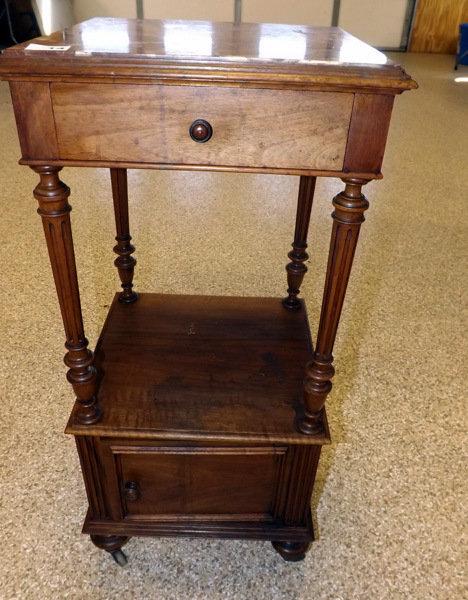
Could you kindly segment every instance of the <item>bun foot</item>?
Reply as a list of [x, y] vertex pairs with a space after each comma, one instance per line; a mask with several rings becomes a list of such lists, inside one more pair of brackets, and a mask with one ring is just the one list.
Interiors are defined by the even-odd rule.
[[310, 547], [311, 543], [309, 542], [279, 542], [273, 541], [272, 544], [275, 549], [281, 556], [285, 561], [291, 562], [295, 562], [300, 561], [304, 559], [306, 554]]
[[127, 557], [121, 549], [122, 547], [130, 538], [123, 536], [113, 536], [91, 535], [90, 538], [94, 545], [103, 550], [107, 551], [118, 565], [124, 567], [127, 563]]

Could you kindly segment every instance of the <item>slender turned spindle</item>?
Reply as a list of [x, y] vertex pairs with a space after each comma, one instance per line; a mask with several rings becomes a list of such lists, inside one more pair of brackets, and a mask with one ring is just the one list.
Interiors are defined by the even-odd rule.
[[68, 202], [70, 190], [59, 178], [58, 173], [62, 167], [41, 166], [32, 168], [40, 175], [40, 182], [34, 190], [34, 195], [39, 204], [38, 213], [41, 215], [51, 264], [65, 331], [67, 352], [63, 360], [69, 369], [67, 379], [72, 385], [78, 401], [77, 419], [84, 424], [91, 424], [97, 422], [101, 415], [96, 399], [96, 370], [93, 364], [93, 354], [88, 348], [88, 342], [84, 333], [70, 219], [71, 207]]
[[291, 261], [286, 267], [288, 284], [288, 297], [283, 300], [283, 305], [290, 310], [296, 310], [302, 307], [302, 303], [297, 299], [304, 276], [307, 271], [307, 267], [304, 263], [309, 257], [306, 251], [307, 247], [307, 237], [314, 194], [316, 181], [316, 177], [308, 176], [301, 176], [300, 181], [297, 208], [294, 240], [292, 245], [292, 249], [287, 255]]
[[110, 168], [115, 218], [117, 235], [116, 238], [117, 244], [113, 249], [118, 256], [113, 263], [117, 267], [123, 291], [119, 295], [119, 301], [123, 303], [131, 303], [137, 300], [138, 294], [133, 291], [133, 278], [136, 261], [132, 254], [136, 249], [131, 243], [131, 239], [129, 229], [127, 170], [119, 168]]
[[316, 347], [311, 361], [306, 367], [306, 375], [304, 383], [304, 391], [305, 413], [299, 427], [303, 433], [312, 434], [322, 430], [322, 408], [332, 387], [331, 380], [334, 374], [332, 353], [339, 321], [359, 234], [361, 224], [365, 221], [364, 214], [369, 205], [360, 188], [368, 181], [357, 179], [344, 179], [345, 190], [334, 198], [333, 227], [331, 237], [327, 270]]

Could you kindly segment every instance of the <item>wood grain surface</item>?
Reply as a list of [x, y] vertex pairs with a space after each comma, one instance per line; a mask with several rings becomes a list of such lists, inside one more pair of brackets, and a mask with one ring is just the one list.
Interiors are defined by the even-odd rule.
[[418, 0], [415, 16], [410, 39], [409, 50], [413, 52], [456, 53], [459, 34], [459, 24], [468, 22], [468, 0]]
[[[277, 486], [277, 480], [281, 459], [286, 451], [273, 448], [219, 447], [161, 447], [143, 448], [138, 453], [133, 446], [121, 446], [113, 450], [121, 486], [124, 518], [138, 519], [156, 517], [163, 520], [164, 515], [181, 518], [192, 519], [196, 516], [211, 516], [211, 518], [254, 521], [271, 520]], [[136, 490], [135, 497], [129, 497], [124, 488], [133, 482]]]
[[[75, 435], [89, 504], [84, 530], [96, 546], [110, 552], [120, 565], [126, 561], [120, 547], [133, 535], [179, 535], [268, 539], [285, 560], [302, 560], [314, 536], [309, 504], [322, 445], [330, 441], [324, 405], [334, 372], [332, 352], [363, 214], [368, 204], [360, 189], [370, 179], [379, 177], [393, 96], [417, 85], [404, 71], [379, 52], [337, 28], [312, 28], [295, 26], [133, 21], [122, 19], [96, 19], [37, 41], [43, 48], [32, 53], [24, 43], [7, 50], [0, 59], [0, 76], [10, 81], [24, 163], [32, 166], [41, 178], [33, 193], [38, 201], [65, 328], [67, 377], [77, 398], [66, 432]], [[317, 343], [314, 351], [304, 302], [297, 297], [306, 267], [307, 233], [315, 179], [302, 177], [293, 246], [288, 267], [288, 299], [261, 298], [133, 294], [132, 285], [134, 262], [129, 223], [126, 168], [138, 167], [211, 169], [341, 176], [343, 172], [370, 172], [370, 177], [345, 178], [346, 189], [334, 198], [333, 225]], [[110, 166], [117, 236], [116, 259], [123, 291], [116, 295], [93, 355], [84, 332], [69, 215], [68, 188], [57, 176], [63, 164]], [[58, 53], [47, 47], [58, 43], [70, 46]], [[203, 128], [190, 127], [201, 118]]]
[[356, 93], [354, 102], [343, 169], [348, 172], [372, 172], [376, 174], [380, 173], [383, 159], [394, 99], [393, 95], [362, 94]]
[[[364, 89], [377, 91], [384, 88], [388, 93], [400, 93], [415, 86], [415, 82], [397, 65], [380, 52], [337, 27], [316, 27], [292, 25], [243, 23], [239, 24], [192, 21], [162, 21], [104, 18], [96, 18], [35, 40], [44, 50], [28, 51], [29, 41], [7, 49], [0, 59], [0, 76], [7, 79], [32, 76], [50, 80], [83, 79], [153, 83], [174, 82], [178, 84], [195, 82], [210, 85], [251, 85], [255, 87], [300, 87], [304, 89]], [[47, 50], [50, 45], [64, 45], [67, 49], [60, 52]]]
[[100, 380], [98, 399], [103, 415], [100, 423], [83, 428], [72, 414], [67, 432], [79, 435], [90, 435], [170, 439], [201, 439], [290, 442], [313, 445], [327, 443], [328, 435], [326, 427], [314, 436], [304, 436], [298, 432], [296, 420], [302, 416], [303, 405], [302, 398], [305, 363], [313, 356], [306, 310], [287, 311], [278, 298], [255, 298], [164, 295], [142, 293], [136, 303], [124, 305], [115, 300], [95, 351], [95, 358]]
[[10, 81], [10, 91], [14, 109], [22, 155], [24, 159], [39, 158], [46, 160], [58, 158], [58, 150], [49, 84], [48, 82], [22, 82]]
[[[343, 93], [258, 90], [247, 89], [175, 86], [139, 86], [92, 84], [85, 85], [57, 83], [51, 85], [60, 156], [65, 159], [170, 163], [282, 168], [303, 168], [340, 171], [342, 167], [352, 106], [353, 94]], [[212, 139], [205, 143], [198, 143], [190, 138], [189, 129], [194, 120], [201, 118], [209, 122], [213, 129]]]
[[117, 536], [146, 535], [178, 535], [264, 539], [305, 544], [303, 553], [314, 536], [310, 514], [310, 498], [321, 450], [321, 445], [286, 445], [209, 442], [138, 440], [127, 438], [104, 438], [83, 436], [76, 439], [90, 505], [83, 531], [94, 535]]

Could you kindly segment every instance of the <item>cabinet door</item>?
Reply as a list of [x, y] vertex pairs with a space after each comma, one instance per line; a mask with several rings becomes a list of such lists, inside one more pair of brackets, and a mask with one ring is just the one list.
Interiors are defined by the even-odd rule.
[[121, 502], [123, 519], [161, 520], [174, 518], [247, 521], [273, 521], [278, 480], [281, 465], [285, 452], [285, 448], [263, 447], [203, 447], [112, 445], [111, 450], [114, 460]]
[[125, 438], [102, 438], [80, 436], [76, 438], [90, 509], [83, 529], [87, 533], [112, 535], [182, 535], [234, 537], [247, 537], [257, 539], [287, 540], [296, 539], [306, 541], [314, 538], [310, 515], [310, 498], [321, 449], [319, 445], [283, 445], [227, 444], [210, 441], [190, 442]]

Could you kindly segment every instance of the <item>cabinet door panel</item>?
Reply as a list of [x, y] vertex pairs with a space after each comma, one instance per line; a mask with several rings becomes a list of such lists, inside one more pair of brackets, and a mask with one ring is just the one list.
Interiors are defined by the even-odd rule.
[[192, 519], [196, 517], [227, 521], [272, 520], [276, 496], [277, 482], [280, 464], [285, 453], [282, 449], [266, 448], [141, 447], [112, 447], [119, 484], [124, 519], [166, 519], [183, 518]]

